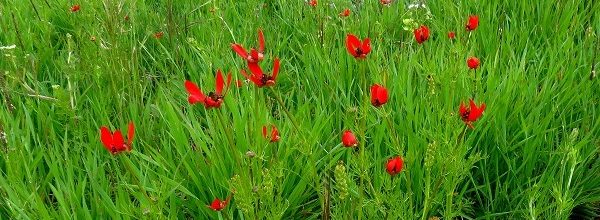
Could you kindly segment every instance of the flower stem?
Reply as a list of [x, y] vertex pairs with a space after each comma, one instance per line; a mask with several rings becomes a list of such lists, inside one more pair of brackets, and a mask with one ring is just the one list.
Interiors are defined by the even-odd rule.
[[223, 130], [226, 134], [228, 142], [229, 142], [228, 146], [229, 146], [231, 152], [230, 152], [233, 156], [236, 162], [238, 167], [241, 167], [241, 164], [239, 156], [237, 151], [236, 150], [235, 143], [233, 139], [233, 133], [230, 128], [232, 128], [227, 126], [226, 127], [222, 114], [225, 114], [221, 111], [219, 111], [218, 113], [217, 111], [217, 116], [220, 124], [221, 124]]

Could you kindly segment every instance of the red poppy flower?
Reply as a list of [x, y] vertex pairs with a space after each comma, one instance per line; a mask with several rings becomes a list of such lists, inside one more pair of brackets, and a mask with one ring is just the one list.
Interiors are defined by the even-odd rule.
[[280, 65], [280, 62], [278, 58], [275, 58], [274, 63], [272, 75], [268, 75], [263, 72], [263, 71], [257, 63], [248, 63], [249, 68], [251, 72], [251, 75], [248, 75], [245, 70], [241, 70], [242, 75], [243, 75], [259, 87], [270, 86], [274, 86], [276, 82], [276, 78], [278, 74]]
[[356, 137], [355, 136], [350, 130], [345, 130], [342, 136], [342, 142], [345, 147], [354, 147], [358, 146], [358, 142]]
[[280, 137], [279, 133], [277, 129], [274, 125], [271, 125], [271, 129], [270, 136], [268, 133], [267, 126], [263, 126], [262, 129], [262, 134], [264, 138], [270, 139], [270, 142], [274, 143], [279, 141]]
[[429, 30], [427, 26], [426, 26], [423, 25], [418, 28], [414, 30], [414, 34], [416, 41], [420, 44], [421, 44], [426, 41], [429, 37]]
[[373, 84], [370, 89], [371, 91], [371, 102], [373, 106], [378, 107], [382, 106], [384, 104], [388, 101], [388, 94], [387, 89], [382, 86], [378, 84]]
[[358, 59], [362, 59], [366, 57], [370, 52], [371, 50], [370, 39], [366, 38], [361, 42], [356, 36], [352, 34], [348, 34], [346, 40], [346, 46], [349, 53], [353, 56]]
[[341, 17], [348, 17], [351, 13], [350, 9], [347, 8], [339, 14]]
[[448, 32], [448, 37], [450, 40], [454, 40], [455, 38], [455, 32]]
[[127, 137], [127, 143], [125, 143], [121, 131], [117, 129], [113, 134], [105, 125], [100, 128], [101, 137], [101, 141], [106, 149], [112, 154], [114, 155], [124, 151], [130, 151], [132, 146], [132, 142], [134, 137], [134, 125], [131, 121], [128, 126]]
[[382, 5], [389, 6], [392, 2], [392, 0], [380, 0], [380, 2]]
[[224, 209], [226, 207], [230, 200], [230, 197], [227, 197], [226, 200], [220, 200], [219, 198], [215, 198], [210, 205], [207, 205], [207, 207], [215, 211], [220, 211]]
[[401, 172], [403, 168], [403, 161], [401, 157], [399, 156], [397, 156], [393, 158], [389, 159], [386, 165], [386, 170], [389, 174], [393, 176]]
[[315, 7], [316, 7], [318, 3], [317, 0], [309, 0], [308, 3], [310, 6]]
[[197, 85], [187, 79], [184, 84], [187, 91], [189, 93], [188, 102], [193, 105], [193, 104], [200, 103], [204, 105], [206, 109], [215, 108], [219, 108], [223, 102], [224, 97], [226, 92], [223, 94], [223, 89], [226, 85], [225, 92], [228, 89], [231, 81], [231, 75], [232, 74], [228, 73], [227, 78], [227, 82], [224, 82], [223, 76], [221, 70], [217, 70], [216, 81], [216, 87], [215, 92], [211, 92], [207, 95], [204, 94]]
[[476, 69], [478, 68], [480, 64], [480, 60], [478, 58], [474, 57], [469, 57], [467, 60], [467, 64], [470, 69]]
[[74, 5], [70, 8], [71, 13], [72, 12], [76, 12], [80, 10], [80, 5], [78, 4], [76, 4]]
[[154, 33], [153, 37], [156, 39], [159, 39], [163, 37], [164, 33], [161, 31], [159, 32]]
[[470, 15], [467, 24], [465, 26], [467, 30], [467, 31], [471, 31], [475, 30], [478, 26], [479, 24], [479, 17], [476, 15]]
[[258, 50], [257, 50], [251, 47], [250, 54], [245, 50], [243, 46], [239, 44], [235, 44], [235, 43], [231, 45], [232, 48], [235, 52], [249, 63], [256, 63], [262, 61], [264, 57], [264, 53], [265, 45], [263, 32], [260, 28], [258, 31], [258, 40], [259, 46]]
[[482, 115], [486, 107], [485, 103], [483, 103], [478, 107], [471, 98], [469, 101], [469, 108], [468, 110], [462, 102], [461, 103], [459, 109], [460, 116], [462, 120], [466, 123], [466, 125], [473, 129], [474, 128], [472, 124], [474, 122], [479, 119]]

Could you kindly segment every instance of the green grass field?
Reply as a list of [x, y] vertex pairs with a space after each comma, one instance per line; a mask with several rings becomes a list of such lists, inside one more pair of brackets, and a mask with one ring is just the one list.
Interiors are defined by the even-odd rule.
[[[386, 6], [375, 0], [319, 0], [315, 7], [301, 0], [138, 0], [75, 1], [71, 0], [0, 0], [0, 219], [474, 219], [597, 219], [600, 215], [600, 54], [600, 2], [595, 0], [425, 1], [426, 8], [414, 7], [413, 0], [396, 0]], [[275, 85], [259, 88], [241, 74], [251, 66], [232, 50], [232, 43], [257, 48], [257, 30], [264, 32], [265, 45], [264, 60], [258, 65], [270, 73], [276, 58], [282, 61]], [[220, 107], [207, 109], [202, 103], [191, 105], [184, 81], [195, 82], [205, 94], [216, 89], [215, 74], [219, 68], [234, 77]], [[126, 133], [130, 120], [136, 128], [131, 150], [112, 155], [101, 142], [101, 126]], [[364, 59], [355, 59], [346, 49], [347, 34], [370, 39], [372, 49]], [[459, 105], [470, 100], [487, 105], [481, 117], [467, 126], [460, 116]], [[388, 89], [388, 102], [379, 107], [372, 106], [370, 86], [376, 83]], [[429, 27], [430, 37], [419, 45], [412, 31], [422, 25]], [[350, 129], [358, 140], [357, 147], [344, 147], [341, 134]], [[280, 139], [274, 143], [262, 135], [262, 126], [278, 128]], [[389, 175], [390, 159], [399, 156], [404, 164], [396, 175]], [[470, 14], [479, 16], [479, 26], [470, 32], [465, 29]], [[466, 66], [468, 57], [478, 57], [481, 65], [475, 70]], [[225, 201], [218, 212], [208, 207], [217, 198]], [[339, 16], [347, 7], [351, 13], [348, 17]], [[457, 33], [454, 40], [447, 38], [450, 31]]]

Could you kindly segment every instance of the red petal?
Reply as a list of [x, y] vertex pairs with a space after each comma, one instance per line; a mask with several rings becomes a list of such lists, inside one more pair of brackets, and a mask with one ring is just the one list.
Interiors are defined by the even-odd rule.
[[280, 138], [278, 130], [275, 126], [272, 125], [271, 128], [272, 129], [271, 132], [271, 142], [277, 142]]
[[232, 77], [231, 72], [228, 72], [227, 76], [227, 80], [225, 84], [226, 88], [226, 90], [223, 96], [225, 96], [225, 95], [229, 89], [232, 79]]
[[367, 38], [363, 41], [361, 48], [361, 51], [362, 49], [364, 55], [368, 55], [366, 54], [370, 53], [371, 49], [370, 40], [371, 39]]
[[260, 80], [257, 78], [253, 76], [255, 75], [248, 75], [245, 70], [241, 70], [241, 74], [245, 76], [244, 77], [248, 79], [254, 83], [256, 85], [260, 86], [261, 84]]
[[265, 48], [264, 36], [262, 31], [260, 28], [258, 31], [259, 50], [258, 52], [263, 53]]
[[102, 126], [100, 130], [101, 134], [101, 141], [106, 149], [110, 151], [111, 150], [111, 146], [113, 142], [113, 140], [111, 132], [107, 127], [103, 126]]
[[360, 40], [354, 35], [350, 34], [348, 34], [346, 40], [346, 46], [348, 51], [352, 56], [357, 57], [356, 48], [358, 48], [361, 44]]
[[[134, 123], [131, 121], [128, 126], [128, 136], [127, 134], [128, 141], [128, 145], [130, 149], [131, 147], [131, 145], [134, 138], [135, 130]], [[128, 150], [130, 150], [129, 148]]]
[[124, 146], [124, 139], [120, 130], [116, 130], [114, 134], [113, 135], [113, 148], [114, 146], [117, 152], [116, 153], [127, 149]]
[[267, 138], [267, 128], [268, 127], [264, 126], [262, 128], [262, 134], [264, 138]]
[[194, 83], [188, 80], [186, 80], [184, 84], [186, 89], [189, 94], [188, 100], [190, 104], [203, 103], [206, 97], [202, 92], [198, 86]]
[[217, 95], [221, 95], [224, 85], [224, 81], [222, 73], [220, 69], [218, 71], [217, 69], [216, 80], [216, 91], [215, 91]]
[[249, 68], [252, 73], [252, 76], [258, 79], [262, 78], [263, 74], [263, 72], [259, 65], [256, 63], [250, 63], [249, 61], [248, 66]]
[[463, 102], [462, 101], [459, 107], [459, 111], [461, 118], [462, 116], [462, 115], [466, 114], [468, 111], [465, 106]]
[[237, 44], [232, 44], [231, 46], [234, 51], [240, 56], [244, 59], [247, 59], [248, 55], [248, 53], [246, 51], [241, 45]]
[[342, 142], [345, 147], [353, 147], [357, 146], [358, 142], [355, 136], [350, 130], [345, 130], [342, 137]]

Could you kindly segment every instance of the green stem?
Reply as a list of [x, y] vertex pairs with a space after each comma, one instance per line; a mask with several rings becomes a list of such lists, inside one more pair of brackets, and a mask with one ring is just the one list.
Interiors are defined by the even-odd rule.
[[226, 134], [229, 144], [228, 144], [232, 155], [233, 155], [234, 158], [238, 167], [241, 167], [241, 164], [239, 156], [237, 151], [236, 150], [235, 143], [233, 139], [233, 133], [230, 128], [232, 128], [227, 126], [226, 127], [222, 114], [225, 114], [221, 111], [219, 111], [218, 113], [217, 111], [217, 116], [223, 130]]

